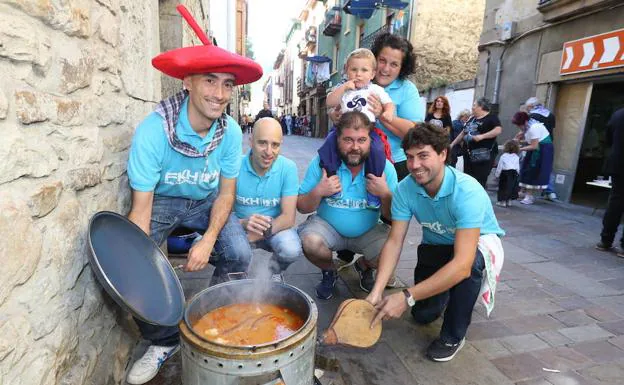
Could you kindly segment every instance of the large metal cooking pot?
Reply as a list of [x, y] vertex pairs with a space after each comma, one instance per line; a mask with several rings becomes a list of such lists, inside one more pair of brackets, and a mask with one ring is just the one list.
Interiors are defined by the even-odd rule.
[[[239, 280], [225, 283], [208, 288], [199, 293], [190, 300], [180, 324], [183, 373], [183, 384], [188, 385], [212, 384], [216, 385], [253, 384], [265, 384], [280, 380], [287, 385], [312, 385], [314, 380], [314, 359], [318, 311], [312, 299], [302, 291], [290, 285], [276, 282], [252, 280]], [[273, 304], [288, 308], [304, 320], [303, 326], [294, 334], [286, 338], [262, 345], [234, 346], [220, 344], [203, 339], [200, 333], [194, 331], [193, 326], [202, 316], [219, 307], [232, 304], [250, 302]]]
[[[180, 329], [182, 354], [182, 377], [184, 385], [258, 385], [267, 384], [310, 385], [314, 383], [314, 362], [318, 311], [312, 299], [302, 291], [288, 284], [269, 281], [247, 280], [230, 281], [206, 289], [194, 296], [185, 308], [182, 287], [170, 263], [158, 246], [137, 226], [121, 215], [110, 212], [99, 212], [94, 215], [90, 222], [88, 235], [91, 266], [99, 282], [117, 303], [136, 317], [152, 324], [167, 326], [178, 324]], [[260, 302], [287, 307], [304, 320], [303, 326], [291, 336], [268, 344], [252, 346], [229, 346], [207, 341], [193, 331], [192, 326], [206, 313], [219, 307], [242, 302]]]

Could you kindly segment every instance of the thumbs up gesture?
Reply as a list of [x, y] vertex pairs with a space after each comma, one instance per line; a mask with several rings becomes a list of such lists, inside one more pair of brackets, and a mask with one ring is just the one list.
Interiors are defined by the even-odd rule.
[[322, 197], [326, 197], [331, 196], [337, 193], [341, 192], [341, 186], [339, 178], [337, 175], [335, 175], [328, 177], [325, 169], [322, 169], [322, 175], [320, 180], [316, 188], [318, 192]]

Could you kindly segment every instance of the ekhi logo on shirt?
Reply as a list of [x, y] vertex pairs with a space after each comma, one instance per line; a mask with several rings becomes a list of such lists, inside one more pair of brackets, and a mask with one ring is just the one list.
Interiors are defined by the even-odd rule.
[[624, 66], [624, 29], [620, 29], [614, 31], [584, 38], [564, 43], [560, 71], [560, 75], [564, 75]]
[[210, 184], [219, 178], [220, 173], [219, 171], [207, 172], [193, 172], [189, 169], [178, 172], [167, 172], [164, 177], [164, 183], [170, 185], [178, 185], [185, 184], [196, 185], [202, 183]]
[[236, 195], [236, 200], [238, 204], [246, 206], [255, 206], [270, 207], [270, 208], [279, 206], [281, 201], [280, 198], [276, 198], [268, 199], [257, 197], [247, 197]]

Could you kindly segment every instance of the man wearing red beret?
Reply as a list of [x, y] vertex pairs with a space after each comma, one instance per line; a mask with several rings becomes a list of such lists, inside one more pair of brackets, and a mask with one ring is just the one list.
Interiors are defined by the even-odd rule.
[[[132, 193], [132, 207], [128, 217], [160, 245], [174, 229], [182, 226], [204, 234], [189, 251], [185, 271], [196, 271], [204, 269], [210, 261], [216, 268], [210, 284], [221, 282], [228, 273], [246, 271], [251, 258], [251, 250], [246, 236], [235, 215], [231, 213], [235, 197], [236, 181], [241, 166], [242, 140], [241, 129], [234, 119], [224, 113], [236, 85], [254, 82], [262, 76], [262, 68], [252, 60], [213, 46], [188, 13], [185, 17], [205, 45], [178, 49], [166, 52], [153, 59], [153, 66], [164, 73], [183, 81], [184, 90], [160, 102], [154, 111], [139, 124], [133, 137], [128, 164], [128, 175]], [[166, 360], [179, 349], [178, 328], [153, 325], [135, 319], [143, 338], [150, 341], [151, 345], [142, 357], [134, 363], [127, 377], [128, 384], [142, 384], [152, 379]]]

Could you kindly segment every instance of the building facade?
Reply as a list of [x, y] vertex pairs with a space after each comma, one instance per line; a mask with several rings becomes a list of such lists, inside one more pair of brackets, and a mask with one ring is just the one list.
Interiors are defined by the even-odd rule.
[[478, 54], [477, 47], [482, 30], [485, 5], [485, 0], [440, 1], [436, 0], [414, 0], [411, 6], [411, 12], [409, 38], [413, 45], [416, 55], [416, 72], [412, 78], [419, 90], [442, 87], [456, 83], [458, 87], [463, 87], [460, 82], [469, 81], [476, 77], [478, 65]]
[[[248, 17], [248, 0], [236, 0], [236, 53], [243, 56], [247, 56]], [[237, 104], [233, 104], [231, 111], [236, 113], [231, 115], [239, 122], [243, 121], [242, 117], [251, 114], [250, 104], [251, 96], [251, 89], [250, 85], [238, 86], [234, 96]]]
[[410, 20], [409, 2], [405, 2], [406, 7], [402, 9], [396, 9], [385, 7], [371, 9], [368, 14], [353, 12], [349, 11], [350, 1], [336, 0], [326, 2], [326, 8], [322, 21], [318, 27], [318, 44], [316, 56], [331, 58], [329, 65], [329, 77], [327, 81], [317, 83], [315, 87], [304, 88], [304, 97], [310, 101], [314, 118], [313, 136], [322, 137], [326, 136], [331, 124], [327, 117], [326, 98], [328, 91], [342, 81], [345, 61], [350, 52], [358, 48], [370, 48], [375, 38], [380, 34], [386, 32], [394, 33], [407, 38]]
[[412, 13], [409, 39], [414, 46], [416, 57], [416, 72], [411, 78], [421, 93], [422, 103], [428, 107], [439, 95], [448, 97], [453, 119], [462, 110], [471, 108], [474, 99], [476, 78], [478, 67], [478, 45], [483, 24], [485, 0], [469, 0], [440, 2], [436, 0], [414, 0], [412, 4]]
[[585, 183], [601, 175], [607, 150], [605, 143], [605, 126], [612, 112], [624, 103], [624, 61], [622, 49], [624, 45], [624, 2], [607, 0], [487, 0], [483, 31], [480, 39], [479, 70], [475, 94], [490, 98], [502, 119], [503, 131], [500, 142], [514, 136], [517, 131], [511, 124], [511, 117], [530, 96], [536, 96], [556, 115], [557, 123], [554, 133], [555, 157], [554, 167], [555, 187], [560, 199], [580, 203], [589, 203], [595, 199], [605, 199]]
[[[285, 49], [276, 62], [284, 83], [281, 101], [284, 106], [280, 111], [297, 113], [308, 116], [311, 123], [313, 136], [324, 137], [329, 129], [325, 100], [329, 90], [341, 81], [345, 59], [350, 52], [359, 47], [370, 48], [375, 38], [382, 33], [389, 32], [408, 38], [413, 44], [416, 56], [416, 73], [410, 78], [424, 94], [423, 103], [431, 102], [437, 95], [444, 94], [453, 100], [455, 112], [471, 106], [474, 93], [474, 81], [477, 71], [477, 46], [483, 23], [485, 0], [467, 0], [452, 2], [441, 2], [433, 0], [371, 1], [331, 0], [319, 1], [309, 0], [287, 36]], [[329, 60], [329, 78], [314, 75], [322, 65], [321, 60]], [[301, 61], [294, 58], [294, 41], [298, 41], [296, 52]], [[290, 89], [291, 83], [294, 87], [291, 98]], [[290, 73], [293, 79], [290, 83]]]

